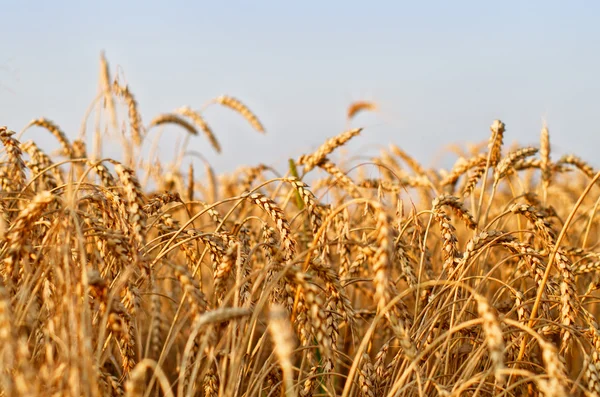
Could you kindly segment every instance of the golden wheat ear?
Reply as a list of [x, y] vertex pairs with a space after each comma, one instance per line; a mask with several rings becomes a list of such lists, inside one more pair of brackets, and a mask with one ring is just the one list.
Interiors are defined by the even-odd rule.
[[38, 126], [44, 128], [50, 132], [59, 142], [62, 148], [62, 153], [65, 157], [70, 158], [74, 155], [74, 151], [72, 146], [66, 135], [60, 128], [57, 124], [45, 118], [39, 118], [31, 121], [25, 128], [26, 129], [32, 126]]
[[133, 94], [131, 92], [128, 86], [122, 86], [115, 80], [112, 86], [113, 93], [124, 100], [128, 107], [128, 112], [131, 131], [133, 141], [137, 146], [141, 145], [143, 137], [143, 130], [141, 118], [138, 109], [138, 105]]
[[147, 129], [153, 128], [151, 127], [167, 124], [174, 124], [179, 126], [186, 130], [189, 133], [193, 135], [198, 135], [198, 132], [195, 126], [185, 120], [184, 118], [177, 114], [169, 113], [164, 113], [166, 114], [161, 114], [152, 119]]
[[188, 107], [182, 107], [175, 110], [175, 113], [182, 115], [191, 119], [194, 125], [202, 130], [205, 135], [208, 139], [212, 147], [219, 153], [221, 152], [221, 147], [217, 139], [209, 125], [206, 122], [199, 112], [197, 112]]
[[324, 160], [328, 154], [332, 153], [336, 149], [342, 146], [352, 138], [360, 134], [362, 128], [349, 130], [327, 140], [311, 155], [303, 155], [298, 159], [297, 164], [305, 166], [304, 167], [305, 172], [308, 172]]
[[110, 81], [111, 81], [109, 65], [105, 55], [104, 51], [102, 51], [100, 57], [100, 72], [99, 83], [100, 89], [104, 94], [105, 106], [107, 107], [109, 115], [112, 128], [115, 130], [118, 128], [118, 123], [116, 111], [116, 108]]
[[347, 119], [349, 120], [355, 117], [358, 113], [366, 111], [375, 111], [379, 108], [374, 102], [364, 101], [357, 101], [350, 104], [347, 110]]
[[261, 133], [265, 133], [265, 130], [262, 124], [259, 120], [257, 116], [244, 104], [239, 100], [233, 97], [225, 95], [223, 95], [214, 99], [213, 102], [220, 104], [233, 110], [237, 112], [243, 116], [250, 124], [255, 130]]

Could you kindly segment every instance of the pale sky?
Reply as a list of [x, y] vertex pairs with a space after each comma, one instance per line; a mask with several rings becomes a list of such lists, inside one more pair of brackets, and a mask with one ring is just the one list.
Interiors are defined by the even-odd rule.
[[[238, 115], [225, 109], [209, 108], [204, 114], [223, 145], [223, 154], [216, 155], [202, 136], [190, 140], [190, 150], [202, 151], [218, 171], [229, 171], [241, 165], [272, 164], [285, 171], [287, 158], [299, 156], [346, 129], [345, 108], [354, 100], [372, 100], [380, 105], [381, 113], [358, 116], [351, 124], [366, 129], [348, 148], [351, 155], [374, 154], [392, 142], [414, 155], [426, 165], [435, 165], [446, 144], [488, 140], [490, 123], [497, 117], [507, 123], [506, 143], [537, 144], [543, 120], [547, 121], [555, 155], [571, 151], [595, 164], [599, 145], [600, 72], [600, 1], [371, 1], [228, 1], [3, 1], [0, 29], [0, 124], [19, 132], [31, 119], [44, 116], [58, 123], [71, 139], [76, 137], [86, 109], [96, 95], [99, 53], [105, 50], [113, 75], [118, 65], [137, 99], [145, 125], [156, 115], [187, 104], [196, 109], [212, 98], [226, 93], [240, 99], [258, 115], [268, 133], [261, 137]], [[162, 146], [166, 158], [172, 155], [174, 140], [186, 133], [178, 128], [168, 128]], [[44, 130], [32, 129], [23, 137], [56, 147], [53, 139]]]

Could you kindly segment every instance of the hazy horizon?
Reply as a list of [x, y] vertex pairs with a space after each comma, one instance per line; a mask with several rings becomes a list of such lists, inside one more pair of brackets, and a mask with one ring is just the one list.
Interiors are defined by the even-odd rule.
[[[366, 129], [347, 149], [351, 156], [375, 154], [389, 143], [395, 143], [427, 165], [434, 165], [445, 146], [487, 140], [493, 119], [502, 119], [507, 127], [505, 143], [537, 144], [543, 120], [548, 123], [555, 156], [571, 151], [599, 166], [593, 149], [600, 143], [597, 122], [600, 56], [595, 50], [600, 32], [596, 19], [600, 3], [585, 1], [565, 3], [554, 1], [487, 3], [474, 2], [382, 2], [366, 4], [357, 1], [295, 4], [268, 2], [244, 3], [175, 2], [165, 6], [158, 2], [47, 3], [38, 1], [5, 4], [0, 60], [0, 124], [19, 132], [32, 118], [45, 117], [57, 123], [72, 140], [77, 137], [85, 111], [97, 94], [99, 55], [104, 50], [114, 75], [117, 67], [137, 99], [145, 126], [156, 115], [186, 105], [197, 108], [218, 95], [227, 94], [240, 99], [257, 114], [268, 132], [264, 137], [256, 133], [240, 116], [226, 109], [209, 108], [204, 114], [223, 146], [223, 153], [217, 156], [203, 136], [190, 139], [190, 149], [202, 152], [218, 171], [230, 171], [241, 165], [272, 164], [283, 170], [289, 157], [298, 156], [346, 129], [345, 108], [355, 100], [376, 101], [382, 112], [359, 115], [350, 125]], [[175, 141], [186, 133], [175, 127], [160, 142], [166, 157], [172, 155]], [[49, 134], [33, 129], [23, 137], [57, 147]]]

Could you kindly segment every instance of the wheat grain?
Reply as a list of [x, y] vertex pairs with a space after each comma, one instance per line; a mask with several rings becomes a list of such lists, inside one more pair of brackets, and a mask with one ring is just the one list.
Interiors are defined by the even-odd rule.
[[488, 146], [490, 167], [495, 167], [499, 162], [501, 158], [501, 151], [503, 143], [503, 138], [505, 130], [505, 124], [499, 120], [495, 120], [492, 124], [490, 128], [492, 134], [490, 138]]

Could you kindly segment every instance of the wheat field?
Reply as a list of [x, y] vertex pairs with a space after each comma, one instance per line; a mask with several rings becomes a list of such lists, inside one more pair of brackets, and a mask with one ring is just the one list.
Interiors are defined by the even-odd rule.
[[[290, 160], [286, 169], [275, 169], [267, 162], [217, 176], [208, 163], [204, 170], [182, 167], [181, 157], [169, 165], [139, 156], [150, 129], [166, 129], [207, 140], [207, 150], [221, 151], [218, 136], [200, 110], [186, 106], [158, 115], [145, 126], [132, 88], [114, 79], [104, 56], [100, 63], [99, 93], [85, 118], [95, 117], [95, 126], [72, 140], [49, 118], [36, 118], [19, 134], [0, 126], [3, 150], [0, 168], [0, 391], [3, 396], [496, 396], [600, 396], [600, 333], [597, 298], [600, 286], [599, 173], [575, 154], [553, 159], [548, 127], [541, 128], [538, 147], [504, 146], [505, 124], [496, 119], [480, 143], [456, 151], [456, 162], [450, 170], [428, 169], [394, 144], [369, 161], [376, 178], [338, 152], [347, 141], [361, 139], [361, 127], [330, 135], [315, 151]], [[249, 129], [263, 134], [266, 129], [248, 105], [230, 95], [212, 99], [207, 106], [223, 106], [247, 120]], [[19, 139], [29, 127], [48, 131], [61, 145], [57, 153], [47, 153], [33, 141]], [[102, 158], [102, 141], [120, 140], [124, 148], [121, 158]], [[356, 113], [378, 111], [374, 102], [355, 102], [347, 110], [349, 126]]]

